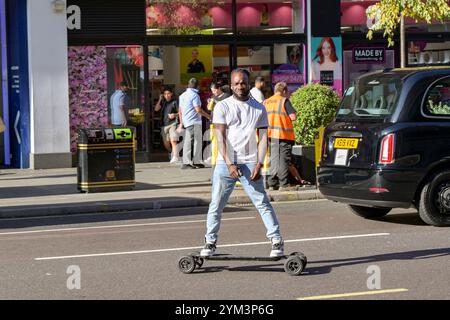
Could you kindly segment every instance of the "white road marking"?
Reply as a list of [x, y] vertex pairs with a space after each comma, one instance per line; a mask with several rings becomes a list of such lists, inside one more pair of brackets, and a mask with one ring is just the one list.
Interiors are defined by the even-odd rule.
[[[154, 226], [163, 225], [179, 224], [196, 223], [202, 223], [206, 222], [206, 220], [191, 220], [187, 221], [164, 222], [152, 223], [139, 224], [117, 225], [102, 226], [86, 227], [80, 227], [57, 229], [36, 230], [28, 231], [24, 231], [12, 232], [0, 233], [0, 236], [11, 235], [36, 234], [37, 233], [62, 232], [69, 231], [90, 230], [95, 229], [124, 228], [131, 227]], [[244, 220], [255, 219], [255, 217], [241, 217], [239, 218], [225, 218], [221, 220], [223, 221]]]
[[362, 292], [345, 293], [341, 294], [336, 294], [324, 295], [307, 297], [297, 298], [297, 300], [312, 300], [331, 299], [342, 298], [359, 296], [370, 295], [393, 293], [407, 292], [409, 290], [404, 288], [399, 288], [399, 289], [377, 290]]
[[[157, 253], [177, 251], [193, 250], [202, 248], [202, 246], [196, 246], [192, 247], [185, 247], [162, 249], [147, 250], [137, 251], [119, 252], [105, 253], [89, 254], [77, 255], [65, 256], [45, 257], [35, 258], [36, 261], [51, 260], [71, 259], [76, 258], [80, 258], [97, 257], [108, 256], [127, 255], [136, 254]], [[315, 238], [296, 239], [288, 240], [283, 241], [287, 243], [314, 241], [333, 240], [344, 239], [359, 238], [366, 237], [389, 236], [391, 233], [375, 233], [373, 234], [345, 235], [346, 236], [335, 236]], [[226, 244], [218, 246], [219, 248], [230, 247], [248, 246], [261, 245], [267, 245], [267, 241], [263, 242], [242, 243], [234, 244]]]

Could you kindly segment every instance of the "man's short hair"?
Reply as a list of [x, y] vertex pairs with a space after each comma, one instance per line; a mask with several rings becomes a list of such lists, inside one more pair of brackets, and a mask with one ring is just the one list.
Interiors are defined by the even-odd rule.
[[222, 86], [221, 83], [217, 82], [212, 82], [210, 86], [210, 89], [218, 89], [222, 90]]
[[128, 87], [128, 85], [125, 81], [121, 81], [120, 84], [121, 87]]
[[234, 69], [231, 73], [230, 77], [232, 78], [234, 74], [239, 73], [244, 74], [246, 76], [247, 80], [248, 81], [250, 77], [250, 74], [248, 70], [240, 68], [236, 68], [238, 69]]
[[287, 83], [285, 82], [278, 82], [277, 84], [276, 82], [274, 89], [275, 93], [280, 92], [278, 93], [282, 93], [286, 91], [287, 91]]
[[261, 76], [257, 76], [255, 79], [255, 83], [259, 83], [264, 82], [264, 77]]
[[174, 93], [173, 89], [169, 86], [166, 86], [164, 87], [162, 92], [165, 93], [163, 92], [167, 91], [171, 93]]
[[189, 79], [188, 83], [188, 87], [191, 88], [197, 88], [198, 86], [198, 80], [196, 78], [192, 78], [190, 79]]

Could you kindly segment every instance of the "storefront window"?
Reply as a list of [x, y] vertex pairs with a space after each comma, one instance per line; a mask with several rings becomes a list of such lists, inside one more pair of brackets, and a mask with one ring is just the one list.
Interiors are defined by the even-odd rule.
[[274, 60], [275, 66], [272, 75], [272, 89], [277, 82], [286, 82], [288, 86], [288, 95], [290, 95], [303, 85], [304, 81], [304, 48], [302, 44], [278, 44], [274, 46]]
[[284, 1], [278, 0], [270, 0], [263, 2], [251, 2], [244, 0], [237, 0], [237, 26], [239, 34], [282, 34], [303, 33], [303, 11], [301, 7], [301, 1], [299, 0]]
[[263, 77], [265, 85], [262, 89], [265, 98], [270, 97], [272, 92], [271, 88], [270, 65], [271, 50], [270, 46], [241, 46], [237, 48], [237, 67], [248, 70], [250, 75], [249, 79], [251, 87], [253, 87], [255, 83], [255, 79], [258, 77]]
[[148, 52], [149, 60], [148, 64], [149, 68], [149, 81], [148, 86], [149, 98], [151, 102], [150, 124], [152, 156], [157, 157], [158, 150], [162, 160], [166, 162], [168, 150], [164, 147], [161, 134], [162, 118], [162, 110], [156, 111], [154, 110], [160, 96], [166, 87], [171, 88], [174, 92], [176, 98], [185, 91], [189, 78], [196, 78], [199, 83], [199, 92], [203, 106], [206, 111], [207, 101], [211, 94], [210, 87], [211, 82], [219, 77], [224, 78], [223, 84], [227, 83], [229, 67], [229, 54], [228, 45], [221, 46], [205, 45], [199, 46], [185, 46], [181, 47], [173, 46], [148, 46]]
[[117, 47], [93, 46], [70, 46], [68, 52], [69, 81], [70, 126], [71, 130], [71, 153], [77, 153], [77, 130], [83, 128], [92, 128], [107, 127], [111, 125], [110, 97], [123, 81], [127, 83], [129, 90], [127, 94], [129, 99], [127, 114], [128, 118], [127, 125], [136, 127], [137, 143], [137, 151], [146, 151], [146, 144], [144, 127], [145, 123], [143, 87], [143, 62], [142, 47], [137, 46]]
[[416, 41], [409, 41], [408, 44], [408, 60], [407, 62], [409, 66], [428, 65], [450, 65], [450, 41], [440, 42]]
[[[127, 126], [132, 126], [136, 128], [137, 147], [137, 151], [146, 151], [145, 119], [143, 85], [144, 78], [143, 65], [143, 50], [141, 46], [135, 46], [117, 47], [107, 47], [107, 90], [109, 99], [116, 90], [119, 89], [121, 83], [126, 82], [128, 89], [127, 94], [128, 98], [127, 115]], [[110, 114], [111, 117], [111, 109]]]
[[358, 45], [356, 46], [347, 46], [346, 50], [343, 51], [343, 60], [344, 70], [343, 68], [344, 90], [345, 90], [350, 86], [351, 82], [360, 76], [365, 73], [388, 68], [394, 68], [395, 64], [395, 50], [389, 50], [384, 46], [377, 46], [365, 47]]
[[204, 0], [182, 0], [178, 1], [156, 0], [146, 0], [146, 19], [147, 35], [184, 35], [203, 34], [207, 35], [224, 34], [231, 34], [232, 30], [231, 1], [219, 1], [219, 2]]

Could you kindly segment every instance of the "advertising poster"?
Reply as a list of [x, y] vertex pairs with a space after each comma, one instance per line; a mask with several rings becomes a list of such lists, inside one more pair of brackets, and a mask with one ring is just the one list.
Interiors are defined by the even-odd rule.
[[344, 91], [350, 86], [352, 81], [356, 79], [360, 76], [365, 73], [388, 68], [393, 68], [395, 65], [395, 54], [394, 50], [389, 50], [385, 47], [376, 47], [356, 46], [348, 50], [343, 50], [343, 89]]
[[287, 59], [288, 63], [296, 66], [298, 71], [303, 74], [303, 45], [299, 44], [300, 45], [290, 45], [286, 46], [287, 53], [286, 51]]
[[201, 86], [204, 81], [209, 79], [209, 83], [212, 78], [212, 66], [213, 46], [198, 46], [196, 47], [180, 47], [179, 53], [180, 55], [180, 78], [181, 84], [186, 85], [189, 79], [193, 77], [197, 78]]
[[311, 46], [311, 81], [314, 83], [318, 83], [331, 86], [342, 97], [342, 41], [341, 37], [312, 37]]

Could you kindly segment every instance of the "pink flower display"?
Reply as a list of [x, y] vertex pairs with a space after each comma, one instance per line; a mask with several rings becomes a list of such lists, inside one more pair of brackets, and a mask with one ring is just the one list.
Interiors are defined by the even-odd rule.
[[85, 46], [81, 47], [69, 47], [68, 54], [69, 82], [70, 127], [71, 131], [71, 153], [77, 153], [77, 130], [83, 128], [104, 127], [108, 125], [109, 121], [108, 116], [107, 81], [106, 48], [101, 46]]

